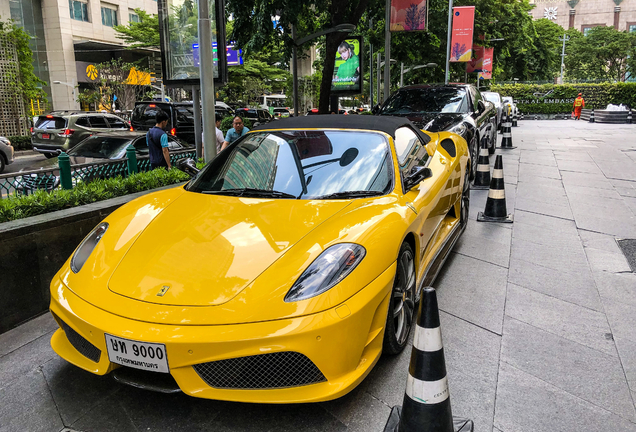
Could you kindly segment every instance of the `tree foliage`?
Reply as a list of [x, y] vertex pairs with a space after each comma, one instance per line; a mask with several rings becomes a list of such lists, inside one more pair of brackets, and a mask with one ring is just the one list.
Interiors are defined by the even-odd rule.
[[575, 78], [623, 80], [627, 72], [633, 70], [635, 50], [636, 46], [636, 34], [616, 30], [612, 27], [600, 26], [591, 29], [586, 36], [574, 29], [569, 30], [570, 40], [566, 46], [565, 64], [567, 68], [568, 76]]
[[155, 14], [151, 15], [142, 9], [136, 8], [135, 12], [139, 17], [139, 22], [131, 22], [127, 25], [118, 25], [113, 28], [117, 31], [116, 37], [129, 44], [131, 48], [148, 47], [160, 47], [160, 40], [158, 16]]

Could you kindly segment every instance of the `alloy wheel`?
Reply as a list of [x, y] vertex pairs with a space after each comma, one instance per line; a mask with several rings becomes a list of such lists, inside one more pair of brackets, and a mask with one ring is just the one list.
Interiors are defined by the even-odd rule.
[[392, 316], [394, 324], [395, 338], [399, 345], [403, 345], [406, 341], [409, 335], [412, 326], [415, 304], [415, 280], [414, 261], [412, 252], [408, 249], [403, 251], [398, 261], [396, 278], [393, 290], [393, 314]]

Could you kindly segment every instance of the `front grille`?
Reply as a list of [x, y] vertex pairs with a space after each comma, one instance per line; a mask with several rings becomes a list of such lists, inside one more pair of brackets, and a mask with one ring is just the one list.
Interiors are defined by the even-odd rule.
[[326, 381], [325, 377], [312, 361], [304, 355], [296, 352], [279, 352], [210, 362], [194, 365], [195, 370], [208, 385], [215, 388], [236, 389], [270, 389], [302, 386]]
[[101, 355], [101, 351], [69, 326], [65, 322], [60, 319], [59, 321], [69, 341], [73, 346], [76, 350], [89, 359], [97, 363], [99, 360]]

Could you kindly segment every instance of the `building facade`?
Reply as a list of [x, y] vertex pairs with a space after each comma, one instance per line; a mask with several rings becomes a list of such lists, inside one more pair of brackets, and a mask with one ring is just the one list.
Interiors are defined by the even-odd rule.
[[91, 74], [86, 72], [89, 65], [119, 58], [132, 62], [142, 56], [148, 56], [151, 50], [127, 50], [122, 40], [117, 38], [113, 27], [118, 24], [126, 24], [140, 19], [133, 9], [140, 8], [151, 14], [157, 14], [157, 0], [0, 0], [0, 19], [11, 18], [33, 36], [32, 45], [34, 59], [35, 73], [49, 85], [44, 89], [48, 94], [53, 110], [80, 109], [77, 99], [78, 85], [81, 87], [91, 81]]
[[598, 26], [612, 26], [621, 31], [636, 31], [636, 0], [531, 0], [530, 3], [536, 5], [531, 13], [534, 19], [547, 18], [552, 20], [565, 29], [574, 28], [586, 34], [589, 29]]

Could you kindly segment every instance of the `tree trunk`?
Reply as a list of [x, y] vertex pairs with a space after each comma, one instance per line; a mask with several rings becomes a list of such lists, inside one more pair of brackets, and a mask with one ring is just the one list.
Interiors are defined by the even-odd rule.
[[339, 33], [331, 33], [326, 36], [326, 57], [323, 68], [322, 79], [320, 89], [319, 114], [330, 114], [331, 85], [335, 67], [335, 60], [337, 49], [340, 44], [346, 37], [346, 35]]

